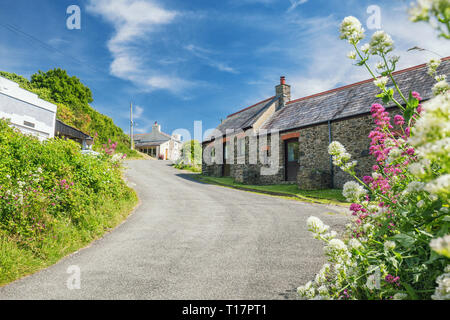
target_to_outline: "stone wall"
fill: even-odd
[[[329,143],[328,124],[320,124],[320,125],[304,128],[300,130],[299,147],[299,170],[297,180],[300,189],[307,190],[322,189],[331,187],[331,181],[330,158],[327,150]]]

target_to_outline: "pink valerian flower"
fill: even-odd
[[[385,281],[391,284],[396,284],[394,285],[400,286],[400,277],[396,276],[395,278],[393,275],[388,274],[385,278]]]
[[[359,204],[354,203],[350,205],[350,211],[353,211],[353,215],[357,215],[357,213],[361,211],[364,208]]]
[[[405,133],[408,138],[410,135],[410,129],[408,126],[405,130]]]
[[[370,176],[364,176],[363,178],[363,182],[368,185],[374,181],[374,179]]]
[[[376,103],[372,105],[371,110],[372,116],[375,120],[375,123],[382,128],[392,128],[390,121],[389,113],[385,111],[385,108],[381,105],[377,103]]]
[[[395,115],[394,119],[394,123],[399,126],[403,126],[405,124],[405,120],[404,120],[403,116],[399,115]]]
[[[416,99],[420,102],[422,99],[419,93],[414,91],[411,93],[412,97]]]
[[[421,104],[419,104],[417,108],[417,113],[421,114],[421,113],[423,109]]]
[[[407,154],[411,156],[414,155],[415,151],[414,148],[408,148],[406,151]]]

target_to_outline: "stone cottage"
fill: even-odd
[[[132,137],[134,137],[135,148],[141,152],[145,153],[155,158],[160,158],[164,160],[169,160],[176,161],[181,155],[182,144],[180,135],[174,135],[172,136],[161,131],[161,127],[156,121],[150,133],[142,134],[136,134]]]
[[[360,176],[370,174],[374,159],[369,153],[370,142],[368,136],[374,125],[370,112],[371,105],[376,102],[383,103],[376,96],[379,92],[372,79],[359,82],[291,101],[291,88],[286,82],[285,78],[281,77],[280,84],[275,87],[275,95],[256,104],[229,115],[203,143],[203,174],[213,176],[230,176],[237,182],[249,184],[269,184],[296,183],[302,189],[341,188],[345,182],[349,180],[349,175],[333,165],[327,150],[330,141],[340,141],[358,162],[356,173]],[[432,88],[435,82],[427,73],[427,64],[423,64],[394,72],[394,76],[402,92],[418,91],[425,100],[432,98]],[[439,74],[450,75],[450,57],[442,59],[442,63],[438,70]],[[399,113],[398,109],[393,104],[384,107],[392,114]],[[401,102],[401,97],[395,96],[396,100]]]

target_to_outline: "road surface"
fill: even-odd
[[[231,189],[197,182],[188,174],[173,168],[165,161],[128,161],[127,179],[140,195],[141,205],[126,221],[113,231],[87,248],[65,258],[52,267],[17,281],[0,289],[0,299],[297,299],[296,288],[312,279],[324,261],[322,246],[306,229],[306,219],[312,215],[318,216],[331,226],[342,229],[348,217],[333,208]],[[76,289],[76,281],[71,280],[72,290],[67,287],[68,278],[77,274],[67,272],[80,270],[80,289]]]

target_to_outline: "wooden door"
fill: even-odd
[[[285,141],[285,181],[296,181],[298,172],[299,164],[298,162],[299,158],[299,144],[298,138],[293,139]]]
[[[224,143],[223,146],[223,166],[222,175],[225,177],[229,177],[231,174],[231,166],[229,162],[230,160],[228,159],[230,155],[229,152],[229,148],[227,143]]]
[[[168,149],[166,149],[165,152],[165,159],[168,160]]]

